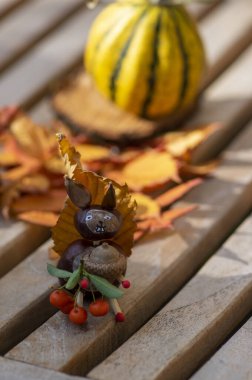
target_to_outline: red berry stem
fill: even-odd
[[[117,300],[118,299],[110,299],[109,302],[110,300],[110,305],[115,315],[115,318],[117,322],[123,322],[125,319],[124,313],[123,313]]]

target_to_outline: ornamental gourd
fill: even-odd
[[[146,0],[122,0],[107,6],[98,16],[93,24],[89,36],[85,56],[86,70],[91,76],[99,92],[127,111],[145,118],[157,119],[176,114],[181,111],[190,107],[194,102],[197,96],[205,64],[204,50],[195,24],[183,5],[171,5],[151,4]]]

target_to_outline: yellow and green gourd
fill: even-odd
[[[99,92],[114,102],[120,107],[129,112],[147,118],[156,119],[179,113],[191,106],[197,96],[205,65],[205,56],[203,46],[195,24],[183,5],[154,5],[145,0],[122,0],[111,4],[102,11],[95,20],[91,28],[85,54],[85,62],[86,70],[91,76]]]

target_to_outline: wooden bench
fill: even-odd
[[[95,380],[132,379],[136,380],[187,379],[252,379],[251,357],[251,319],[246,322],[252,312],[252,234],[252,220],[250,214],[252,207],[252,80],[251,72],[252,52],[252,0],[215,1],[211,6],[193,5],[189,9],[198,21],[209,58],[209,71],[202,88],[204,95],[200,109],[184,124],[185,128],[212,121],[221,121],[224,127],[195,152],[194,161],[198,163],[222,153],[222,161],[215,173],[176,204],[198,204],[199,208],[176,222],[174,232],[161,233],[135,246],[133,254],[129,260],[128,275],[133,285],[121,302],[128,321],[116,326],[112,314],[102,319],[89,318],[88,325],[80,328],[69,324],[61,313],[57,313],[48,302],[49,288],[57,283],[46,271],[50,232],[46,228],[13,221],[1,221],[0,232],[0,359],[1,380],[43,379],[70,380],[73,374]],[[82,0],[0,0],[0,104],[20,103],[39,123],[47,122],[54,118],[48,96],[65,76],[81,65],[83,47],[91,21],[103,6],[89,12]]]

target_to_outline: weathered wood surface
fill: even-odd
[[[212,357],[201,369],[192,376],[191,380],[212,380],[213,378],[216,380],[248,380],[252,379],[252,317],[215,353]],[[250,228],[243,232],[246,234],[245,241],[251,233],[251,226],[247,226]]]
[[[32,331],[45,321],[49,316],[53,314],[56,310],[49,305],[49,294],[52,286],[57,286],[57,279],[46,275],[46,263],[49,262],[48,255],[48,248],[52,242],[48,242],[43,245],[30,256],[24,260],[0,280],[0,334],[1,338],[0,343],[0,354],[3,354],[20,341]]]
[[[30,105],[35,103],[37,98],[47,90],[51,82],[62,76],[81,61],[82,53],[88,30],[93,19],[99,11],[101,7],[97,7],[94,11],[81,10],[53,32],[30,51],[25,54],[16,64],[5,71],[0,83],[0,104],[13,104]]]
[[[70,325],[64,316],[60,313],[56,314],[19,344],[7,353],[7,357],[54,369],[76,374],[84,374],[103,359],[146,322],[186,281],[220,244],[252,207],[252,173],[251,169],[252,161],[251,149],[252,127],[249,127],[226,152],[224,161],[213,177],[191,192],[184,200],[187,204],[198,203],[200,208],[177,222],[175,232],[159,234],[156,238],[146,239],[142,244],[135,247],[134,252],[129,261],[128,276],[132,281],[133,286],[129,292],[125,294],[121,302],[127,318],[127,323],[120,325],[115,325],[113,318],[109,316],[101,320],[90,317],[88,324],[82,328]]]
[[[21,222],[5,221],[1,221],[0,228],[0,277],[6,273],[32,252],[49,237],[49,229],[45,228],[46,227],[32,225]]]
[[[75,377],[64,374],[57,372],[37,367],[27,364],[7,359],[1,357],[0,360],[1,380],[33,380],[37,379],[42,380],[86,380],[82,377]]]
[[[195,127],[195,125],[201,125],[215,120],[222,123],[223,128],[215,134],[205,143],[195,152],[194,157],[195,162],[198,162],[213,158],[230,142],[241,129],[252,117],[252,77],[250,74],[251,70],[252,52],[252,46],[240,56],[239,60],[232,65],[218,80],[211,85],[204,95],[205,100],[201,105],[201,112],[199,112],[187,123],[187,128]]]
[[[252,227],[252,217],[249,217],[227,241],[219,251],[206,263],[189,283],[158,313],[141,329],[121,347],[87,375],[92,379],[99,380],[129,379],[148,380],[157,380],[167,379],[172,380],[187,379],[201,361],[208,357],[233,329],[247,314],[252,308],[252,274],[251,270],[252,260],[252,237],[250,232]],[[252,164],[251,157],[252,150],[250,148],[250,165]],[[248,136],[252,138],[252,127]],[[216,379],[214,371],[211,378]]]
[[[38,1],[29,2],[25,4],[12,13],[11,17],[6,18],[1,22],[0,27],[0,71],[16,60],[19,56],[29,49],[43,37],[49,33],[63,22],[68,17],[86,4],[81,0],[54,0],[52,5],[52,0],[36,0]]]
[[[0,0],[0,18],[7,16],[8,14],[16,8],[29,0]]]
[[[203,23],[199,24],[199,29],[203,39],[207,54],[208,60],[208,71],[203,86],[205,88],[219,75],[223,72],[225,68],[232,64],[244,49],[252,43],[252,0],[243,0],[239,1],[235,0],[230,0],[228,1],[224,1],[214,10],[210,13]]]

